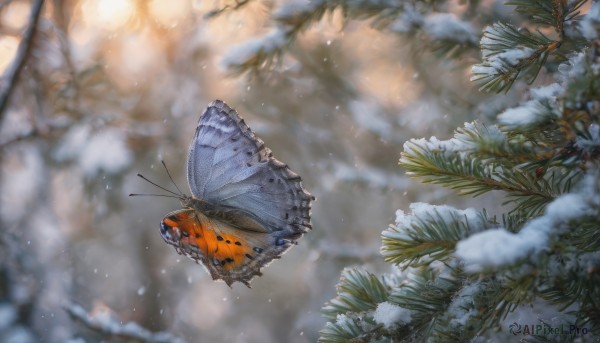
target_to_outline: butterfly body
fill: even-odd
[[[311,229],[310,218],[310,204],[314,197],[304,190],[299,176],[293,172],[283,163],[274,158],[270,150],[254,134],[234,110],[218,100],[211,103],[201,116],[188,155],[188,182],[193,195],[182,197],[182,209],[169,213],[160,224],[161,234],[164,240],[175,247],[178,252],[187,256],[206,267],[214,280],[220,279],[229,285],[237,281],[248,285],[252,277],[262,275],[260,270],[273,260],[279,258],[305,233]]]

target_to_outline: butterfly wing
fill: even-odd
[[[205,200],[213,205],[238,209],[253,217],[264,225],[271,232],[277,231],[282,238],[296,239],[311,228],[310,219],[310,203],[315,198],[303,189],[300,177],[289,169],[287,165],[274,158],[270,150],[251,130],[234,110],[221,101],[217,100],[211,103],[200,118],[196,132],[189,151],[188,162],[188,179],[192,194],[197,198]]]
[[[286,165],[274,158],[270,150],[255,135],[234,110],[218,100],[211,103],[201,116],[189,151],[188,162],[188,180],[193,197],[182,196],[184,209],[169,213],[160,224],[162,236],[167,243],[173,245],[180,254],[184,254],[205,266],[214,280],[222,279],[229,285],[237,281],[248,285],[254,276],[261,275],[260,269],[281,256],[286,251],[306,232],[311,229],[310,218],[311,201],[315,198],[303,188],[300,177],[289,169]]]
[[[260,268],[281,255],[280,249],[272,249],[277,246],[275,239],[265,232],[241,230],[219,220],[211,218],[193,209],[184,209],[169,213],[161,223],[161,235],[168,244],[173,245],[179,254],[184,254],[205,266],[214,280],[222,279],[229,285],[236,281],[242,282],[248,286],[251,279],[256,275],[261,276]]]

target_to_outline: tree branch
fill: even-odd
[[[72,318],[89,328],[107,337],[118,338],[128,341],[156,343],[185,343],[184,341],[168,332],[152,332],[146,329],[134,322],[129,322],[124,324],[108,315],[91,315],[83,308],[76,304],[69,304],[64,308]]]
[[[28,26],[19,45],[16,56],[11,65],[4,74],[2,78],[2,87],[0,93],[0,128],[1,128],[7,106],[11,95],[18,81],[19,75],[26,63],[30,53],[37,26],[44,2],[44,0],[35,0],[32,7]]]

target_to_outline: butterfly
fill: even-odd
[[[213,280],[222,280],[229,286],[239,281],[249,287],[253,277],[262,275],[261,270],[273,260],[278,259],[306,233],[311,229],[311,201],[316,199],[303,188],[300,177],[285,164],[276,159],[261,139],[257,137],[235,110],[219,99],[210,103],[199,119],[195,134],[189,148],[187,163],[187,177],[192,196],[180,195],[183,208],[167,214],[160,224],[160,232],[163,239],[180,253],[205,266]]]

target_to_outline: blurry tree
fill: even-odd
[[[488,330],[520,304],[532,302],[545,308],[556,302],[575,314],[559,322],[591,327],[597,321],[592,284],[597,283],[594,254],[598,240],[593,220],[578,225],[578,212],[594,218],[586,204],[597,199],[581,185],[594,186],[597,155],[598,6],[580,1],[515,1],[518,17],[499,1],[431,1],[105,0],[0,0],[0,294],[0,341],[36,342],[95,341],[204,341],[314,342],[325,321],[316,310],[331,296],[343,265],[365,263],[372,272],[355,269],[344,270],[336,298],[324,307],[328,322],[320,337],[325,340],[443,337],[458,338],[494,334]],[[185,154],[199,112],[214,98],[224,99],[243,113],[279,158],[291,164],[318,200],[314,207],[314,229],[288,256],[272,265],[250,290],[214,284],[197,265],[179,259],[161,240],[156,226],[167,205],[158,201],[125,201],[127,194],[146,187],[134,177],[139,170],[166,185],[167,177],[156,168],[164,158],[177,181],[183,183]],[[375,272],[387,267],[378,252],[380,228],[390,221],[394,209],[415,201],[450,201],[451,192],[414,184],[398,173],[394,154],[409,137],[449,133],[449,128],[477,117],[481,119],[460,129],[452,141],[414,140],[407,142],[401,164],[415,175],[475,195],[491,190],[505,190],[514,209],[500,218],[480,211],[422,204],[413,205],[411,216],[398,211],[396,225],[384,233],[384,257],[404,270],[376,278]],[[483,196],[473,201],[466,197],[451,200],[467,206],[489,205],[490,214],[502,206]],[[505,91],[504,95],[482,94],[467,78],[470,73],[484,91]],[[481,44],[485,59],[470,72],[470,66],[478,60]],[[486,246],[487,238],[502,239],[503,245]],[[477,244],[499,257],[477,254]],[[547,85],[530,90],[522,80]],[[505,247],[519,251],[519,256],[496,250]],[[522,93],[529,94],[527,101],[514,108]],[[538,233],[534,219],[548,221]],[[549,214],[553,206],[567,213]],[[554,201],[581,205],[575,209]]]

